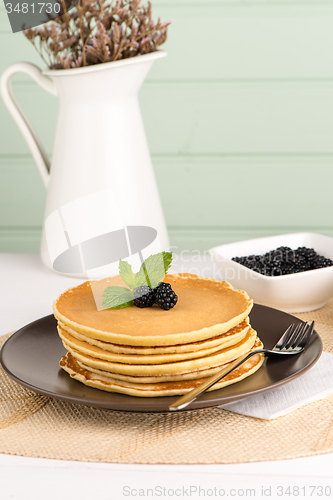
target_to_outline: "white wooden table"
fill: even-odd
[[[293,460],[229,465],[134,465],[90,463],[20,457],[0,454],[0,500],[51,500],[55,499],[106,500],[118,500],[128,498],[189,498],[193,499],[234,497],[239,498],[302,499],[329,498],[333,499],[333,454],[329,454]],[[81,280],[60,276],[46,269],[42,264],[38,255],[26,254],[0,254],[0,335],[3,335],[41,317],[52,313],[52,301],[68,287],[78,285]],[[208,257],[199,259],[188,255],[178,258],[170,271],[187,271],[210,277],[221,278]],[[300,440],[302,424],[300,421]]]

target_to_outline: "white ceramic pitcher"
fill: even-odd
[[[16,63],[6,69],[1,78],[1,91],[4,101],[26,140],[48,191],[41,248],[42,260],[49,268],[65,274],[87,277],[84,264],[77,265],[76,259],[82,259],[82,244],[96,238],[95,247],[89,247],[95,256],[97,247],[111,241],[103,236],[124,229],[129,247],[128,255],[133,255],[128,238],[128,227],[135,231],[142,226],[158,235],[160,249],[167,250],[169,246],[168,237],[146,138],[138,101],[138,91],[155,59],[166,56],[165,51],[157,51],[149,54],[119,61],[66,70],[42,70],[29,63]],[[11,77],[18,72],[23,72],[31,76],[42,88],[59,97],[59,112],[51,167],[43,147],[27,118],[14,97],[11,86]],[[67,265],[59,265],[59,259],[68,249],[65,260]],[[100,263],[94,264],[96,269],[106,263],[105,258]],[[104,258],[109,249],[102,249]]]

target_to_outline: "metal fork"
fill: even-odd
[[[256,349],[239,357],[233,362],[216,374],[210,377],[198,386],[169,406],[169,411],[177,411],[186,407],[204,393],[211,387],[251,357],[259,353],[263,353],[265,355],[293,355],[301,353],[308,343],[314,328],[314,321],[310,324],[303,322],[296,324],[291,324],[283,334],[272,349]]]

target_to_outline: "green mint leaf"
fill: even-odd
[[[165,273],[166,274],[171,266],[173,257],[172,252],[162,252],[164,265]]]
[[[120,260],[119,263],[119,272],[121,277],[128,287],[132,290],[135,288],[135,276],[132,270],[131,266],[128,262]]]
[[[143,263],[140,268],[139,272],[135,275],[135,288],[146,285],[150,286],[152,288],[156,287],[158,284],[164,277],[171,265],[172,259],[172,253],[168,252],[162,252],[157,254],[149,256]]]
[[[104,289],[102,300],[102,306],[104,309],[111,308],[124,308],[133,305],[134,295],[133,291],[129,290],[128,288],[116,286],[109,286]]]
[[[141,265],[141,267],[137,274],[136,272],[135,279],[135,288],[139,288],[137,287],[142,286],[148,285],[148,281],[143,267]]]

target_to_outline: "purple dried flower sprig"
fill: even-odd
[[[70,1],[58,0],[61,6],[61,17],[44,24],[40,27],[32,28],[22,31],[32,43],[50,69],[67,69],[81,67],[128,58],[153,52],[166,41],[168,22],[162,22],[159,17],[156,23],[152,20],[152,9],[150,1],[146,6],[141,6],[141,0],[102,0],[98,1],[80,0],[74,8],[68,9]]]

